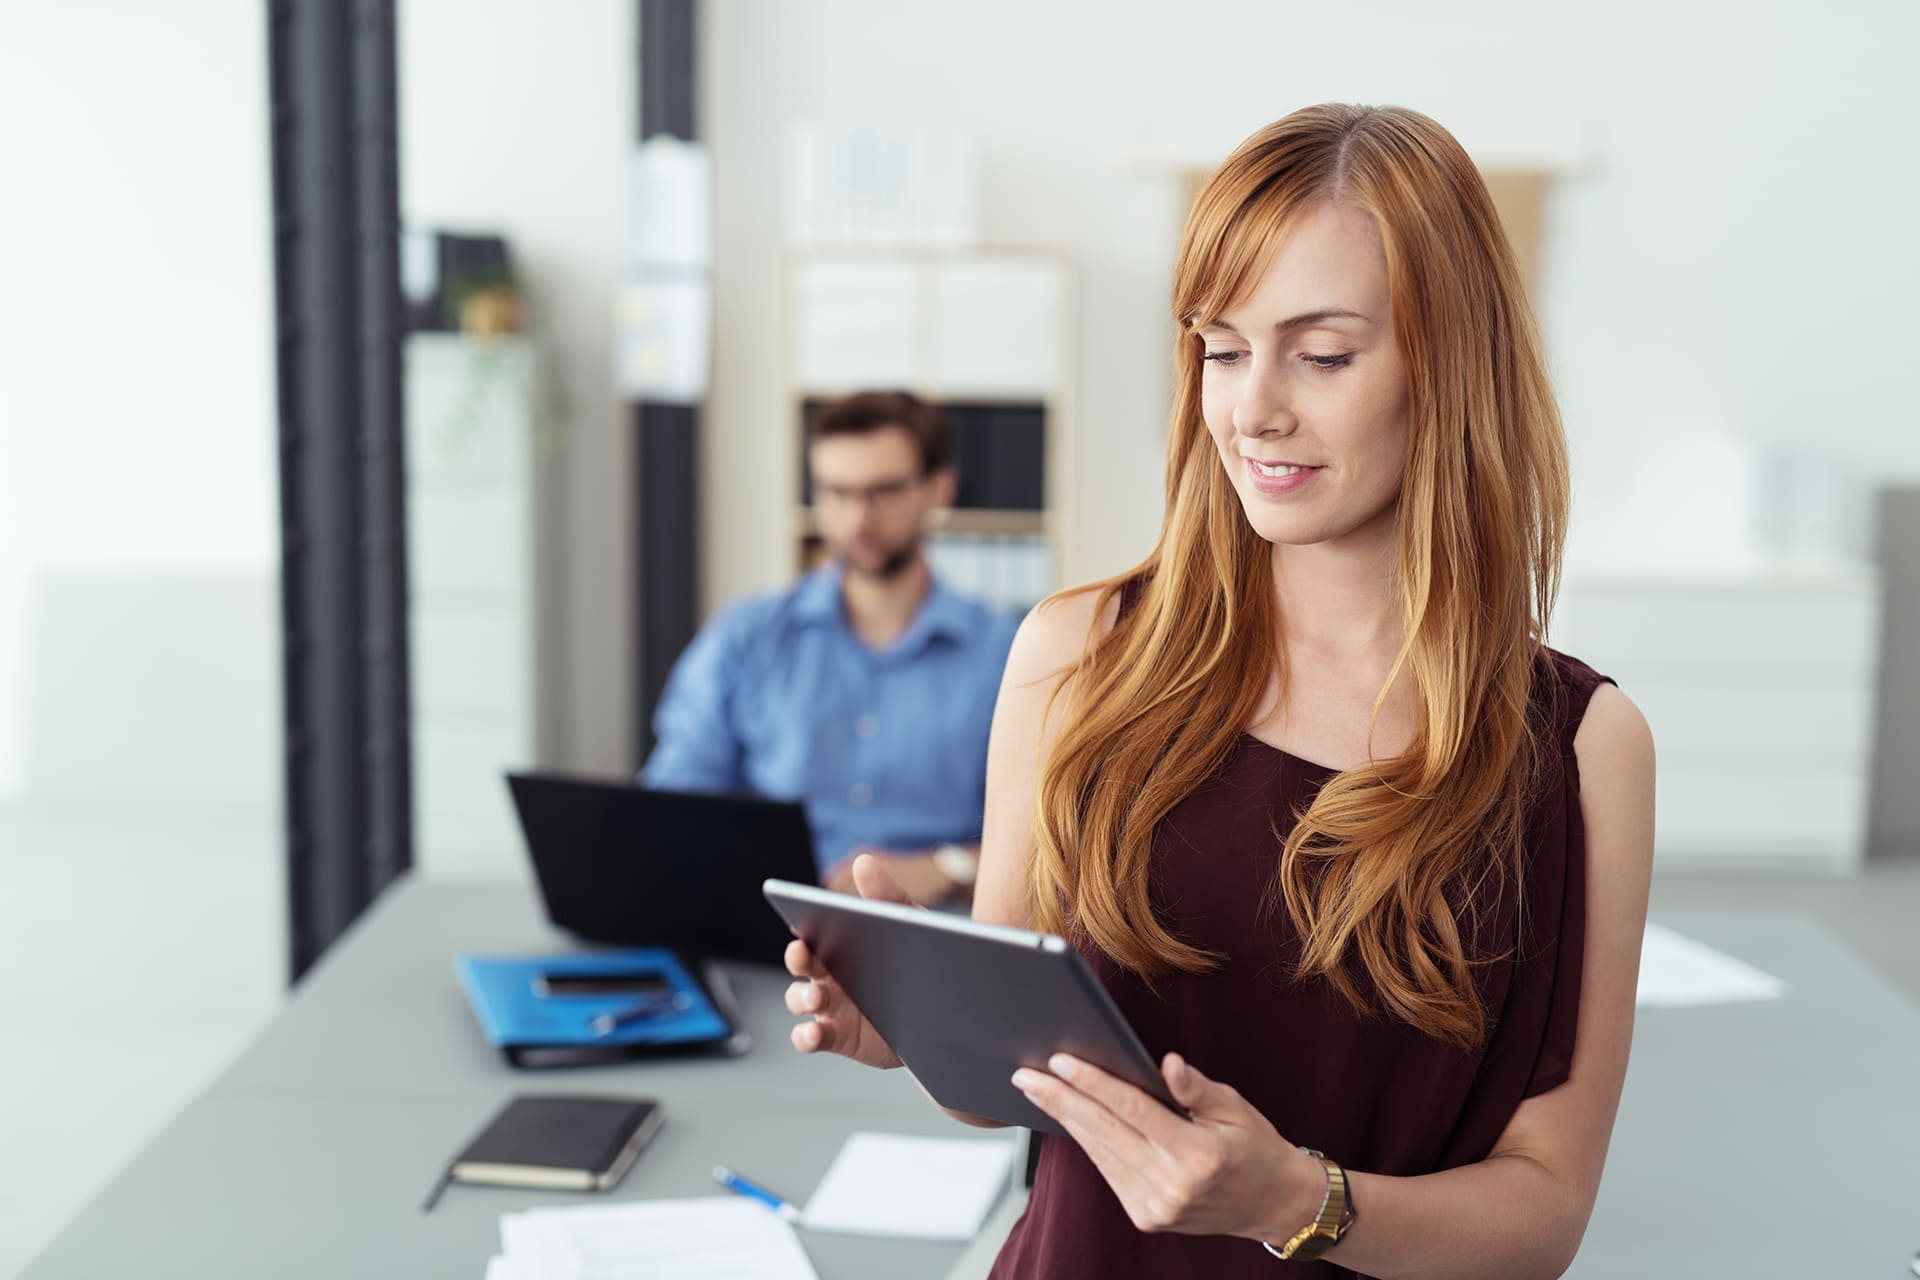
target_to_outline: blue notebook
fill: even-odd
[[[747,1042],[722,988],[711,987],[670,948],[631,949],[539,955],[462,955],[456,965],[460,981],[486,1040],[518,1067],[591,1064],[664,1053],[745,1051]]]

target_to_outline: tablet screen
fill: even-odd
[[[1178,1112],[1156,1065],[1077,950],[1058,936],[978,922],[947,914],[879,902],[771,879],[763,888],[770,903],[809,945],[933,1098],[950,1109],[1046,1132],[1062,1133],[1058,1124],[1026,1099],[1009,1081],[1020,1065],[1043,1070],[1054,1052],[1068,1052],[1138,1086]]]

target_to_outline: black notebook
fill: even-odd
[[[425,1207],[430,1208],[447,1181],[550,1189],[605,1190],[616,1184],[659,1128],[664,1116],[657,1102],[647,1099],[570,1095],[523,1095],[513,1098],[454,1159]]]

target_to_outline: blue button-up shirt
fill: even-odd
[[[937,578],[905,632],[885,650],[872,650],[850,630],[841,599],[842,568],[835,563],[807,575],[792,587],[759,595],[724,610],[704,627],[675,665],[654,718],[658,742],[639,778],[653,788],[714,792],[743,791],[806,803],[818,863],[823,870],[862,845],[904,851],[978,840],[981,831],[988,733],[998,687],[1015,628],[1013,619],[942,587]]]

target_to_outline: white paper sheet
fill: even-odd
[[[626,258],[629,265],[644,268],[706,269],[712,261],[712,220],[710,158],[703,144],[657,134],[635,147],[631,166]]]
[[[1652,922],[1646,928],[1635,1003],[1642,1007],[1674,1007],[1774,999],[1784,996],[1787,983],[1738,959]]]
[[[504,1260],[510,1280],[522,1280],[522,1272],[532,1265],[528,1262],[537,1246],[526,1213],[502,1214],[499,1223],[501,1242],[500,1258]]]
[[[485,1275],[485,1280],[527,1280],[525,1273],[515,1265],[512,1259],[503,1254],[490,1257]]]
[[[803,1212],[803,1223],[810,1230],[946,1240],[971,1240],[1007,1185],[1014,1144],[1005,1139],[931,1138],[856,1132],[846,1142]]]
[[[616,387],[628,398],[682,404],[698,404],[707,395],[711,361],[711,289],[703,279],[635,279],[620,283],[615,294],[614,374]]]
[[[818,1280],[791,1226],[756,1201],[727,1197],[631,1202],[609,1206],[536,1210],[501,1217],[503,1247],[513,1280]]]

